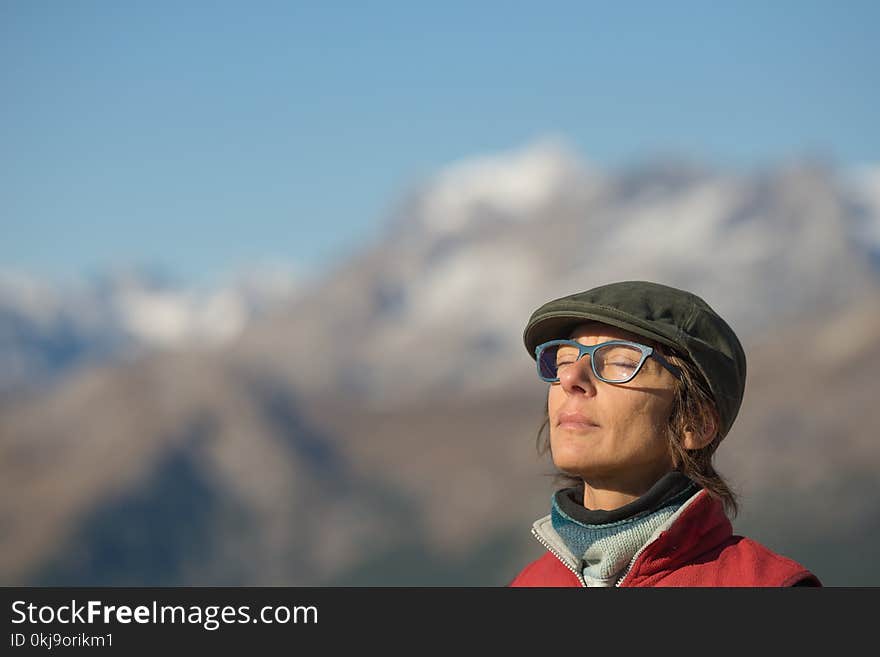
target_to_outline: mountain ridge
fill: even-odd
[[[751,176],[660,164],[617,178],[571,162],[570,153],[552,165],[553,148],[515,154],[507,173],[504,156],[466,166],[438,181],[466,214],[437,231],[437,212],[425,223],[431,181],[389,221],[382,236],[323,277],[276,298],[219,343],[145,349],[83,366],[45,386],[0,401],[0,524],[10,529],[0,538],[0,580],[8,584],[206,584],[301,585],[451,582],[498,585],[539,548],[527,530],[545,512],[553,487],[552,468],[534,449],[546,392],[520,339],[530,311],[548,299],[621,278],[657,280],[696,291],[732,323],[750,359],[746,398],[736,425],[719,450],[719,466],[744,493],[741,527],[794,559],[803,554],[829,583],[880,582],[879,570],[858,554],[844,564],[834,562],[834,541],[853,549],[872,539],[880,503],[872,478],[880,461],[873,428],[880,425],[873,397],[880,327],[880,298],[869,227],[880,225],[880,211],[822,167],[799,167]],[[492,199],[533,167],[548,173],[547,193],[532,189],[514,209]],[[496,190],[490,181],[493,172],[504,180]],[[465,191],[449,192],[450,179]]]

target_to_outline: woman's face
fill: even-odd
[[[625,384],[609,384],[595,378],[590,365],[590,356],[585,355],[579,361],[559,372],[560,381],[550,385],[548,395],[550,442],[554,462],[560,470],[579,477],[593,487],[641,495],[664,474],[673,468],[665,427],[672,407],[675,378],[653,358],[648,358],[635,378]],[[587,346],[611,340],[629,340],[649,345],[646,340],[630,333],[598,322],[588,322],[578,326],[570,337]]]

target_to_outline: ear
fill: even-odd
[[[717,430],[717,425],[714,418],[701,427],[702,431],[697,431],[693,426],[687,426],[685,429],[682,443],[684,448],[688,450],[698,450],[703,448],[710,444],[715,437]]]
[[[703,448],[711,442],[711,434],[703,434],[701,435],[692,431],[685,431],[684,434],[683,447],[687,450],[691,451]]]

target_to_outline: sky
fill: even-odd
[[[261,262],[285,263],[301,273],[324,270],[371,240],[405,192],[454,161],[521,147],[547,135],[566,140],[586,162],[611,170],[664,154],[686,155],[718,166],[749,169],[816,155],[846,169],[880,162],[879,3],[869,2],[596,2],[254,2],[0,0],[0,268],[59,280],[129,264],[161,268],[193,282]]]

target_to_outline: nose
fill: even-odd
[[[563,368],[559,373],[559,381],[561,386],[568,394],[575,395],[580,395],[584,394],[591,396],[595,394],[596,388],[596,383],[590,360],[590,356],[585,354],[579,360],[567,367]]]

